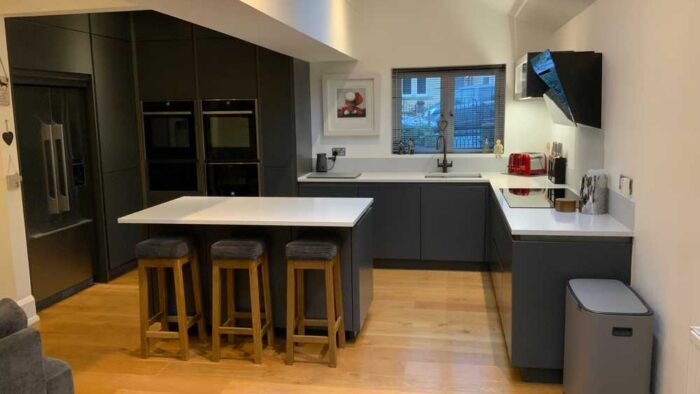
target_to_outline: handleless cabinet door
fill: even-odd
[[[287,56],[261,48],[258,50],[259,74],[259,115],[260,125],[259,132],[261,136],[262,154],[263,163],[267,166],[286,167],[294,168],[295,152],[294,103],[292,88],[292,76],[291,59]]]
[[[482,185],[448,185],[426,184],[421,187],[421,256],[423,260],[463,261],[480,262],[484,260],[486,221],[486,187]]]
[[[196,43],[197,47],[197,75],[199,86],[199,96],[204,99],[252,99],[257,98],[256,50],[253,44],[232,37],[223,39],[198,39]]]
[[[189,40],[175,40],[171,41],[136,41],[136,47],[140,96],[142,100],[157,99],[193,99],[195,95],[195,85],[193,51],[193,42]]]
[[[373,210],[374,214],[374,258],[385,259],[396,259],[419,260],[421,256],[421,217],[420,213],[421,203],[420,185],[383,184],[381,185],[360,185],[359,190],[359,197],[369,197],[374,198]]]

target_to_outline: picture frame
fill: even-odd
[[[378,77],[374,75],[344,75],[335,74],[323,76],[322,86],[323,120],[323,136],[361,137],[378,135]]]

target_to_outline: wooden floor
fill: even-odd
[[[352,392],[375,393],[437,392],[492,393],[562,393],[559,385],[531,384],[520,382],[517,373],[509,367],[488,273],[473,272],[381,270],[375,271],[375,296],[365,328],[358,338],[339,353],[338,367],[334,370],[319,362],[325,354],[324,348],[305,345],[298,350],[297,363],[292,366],[283,364],[283,338],[278,338],[275,349],[265,349],[263,365],[255,365],[247,359],[251,350],[248,342],[222,348],[222,362],[209,362],[209,347],[192,338],[191,359],[185,362],[175,358],[176,341],[161,341],[153,346],[158,356],[143,360],[139,356],[137,273],[132,272],[108,284],[99,284],[41,312],[40,328],[46,354],[63,359],[72,365],[77,393],[343,393]]]

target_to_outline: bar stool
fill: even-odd
[[[189,357],[189,346],[188,329],[197,322],[200,341],[206,341],[206,334],[201,295],[198,258],[190,240],[185,237],[161,237],[146,240],[136,244],[135,253],[138,260],[140,311],[141,356],[146,359],[149,354],[149,338],[170,339],[179,339],[180,343],[181,358],[186,361]],[[150,317],[148,295],[149,291],[148,268],[156,269],[159,305],[159,311],[154,315]],[[183,268],[189,262],[191,271],[193,295],[195,306],[195,315],[187,316]],[[165,269],[172,269],[174,281],[174,291],[176,302],[176,316],[168,315],[167,285],[165,278]],[[178,324],[178,331],[169,331],[168,325],[171,321]],[[150,327],[160,320],[159,331]]]
[[[269,263],[264,240],[252,238],[248,239],[230,239],[217,241],[211,247],[211,252],[213,269],[212,282],[212,357],[213,361],[220,361],[220,336],[227,333],[231,341],[235,335],[249,335],[253,336],[254,362],[258,364],[262,363],[262,338],[266,333],[268,346],[272,346],[274,342],[274,328],[272,314],[269,272]],[[236,312],[235,308],[234,285],[234,269],[243,269],[248,271],[250,291],[251,313]],[[221,320],[221,270],[225,270],[227,275],[227,290],[226,301],[228,318],[222,325]],[[262,326],[258,269],[262,270],[262,280],[265,324]],[[242,327],[236,326],[236,319],[251,319],[251,327]]]
[[[338,247],[335,242],[326,240],[296,240],[286,244],[287,266],[287,282],[286,363],[291,365],[294,361],[294,343],[328,343],[329,367],[337,367],[337,347],[345,348],[345,333],[341,278]],[[304,270],[323,270],[325,277],[326,319],[307,319],[305,315],[304,296]],[[326,327],[328,332],[327,336],[305,335],[306,326],[315,327]]]

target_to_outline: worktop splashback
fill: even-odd
[[[439,170],[436,165],[436,159],[442,155],[432,154],[430,155],[407,155],[391,157],[338,157],[333,168],[332,172],[434,172]],[[467,157],[455,155],[448,155],[448,159],[454,162],[454,166],[450,168],[450,172],[468,171],[469,172],[506,172],[507,158],[496,158],[492,155],[476,155],[471,157]]]

